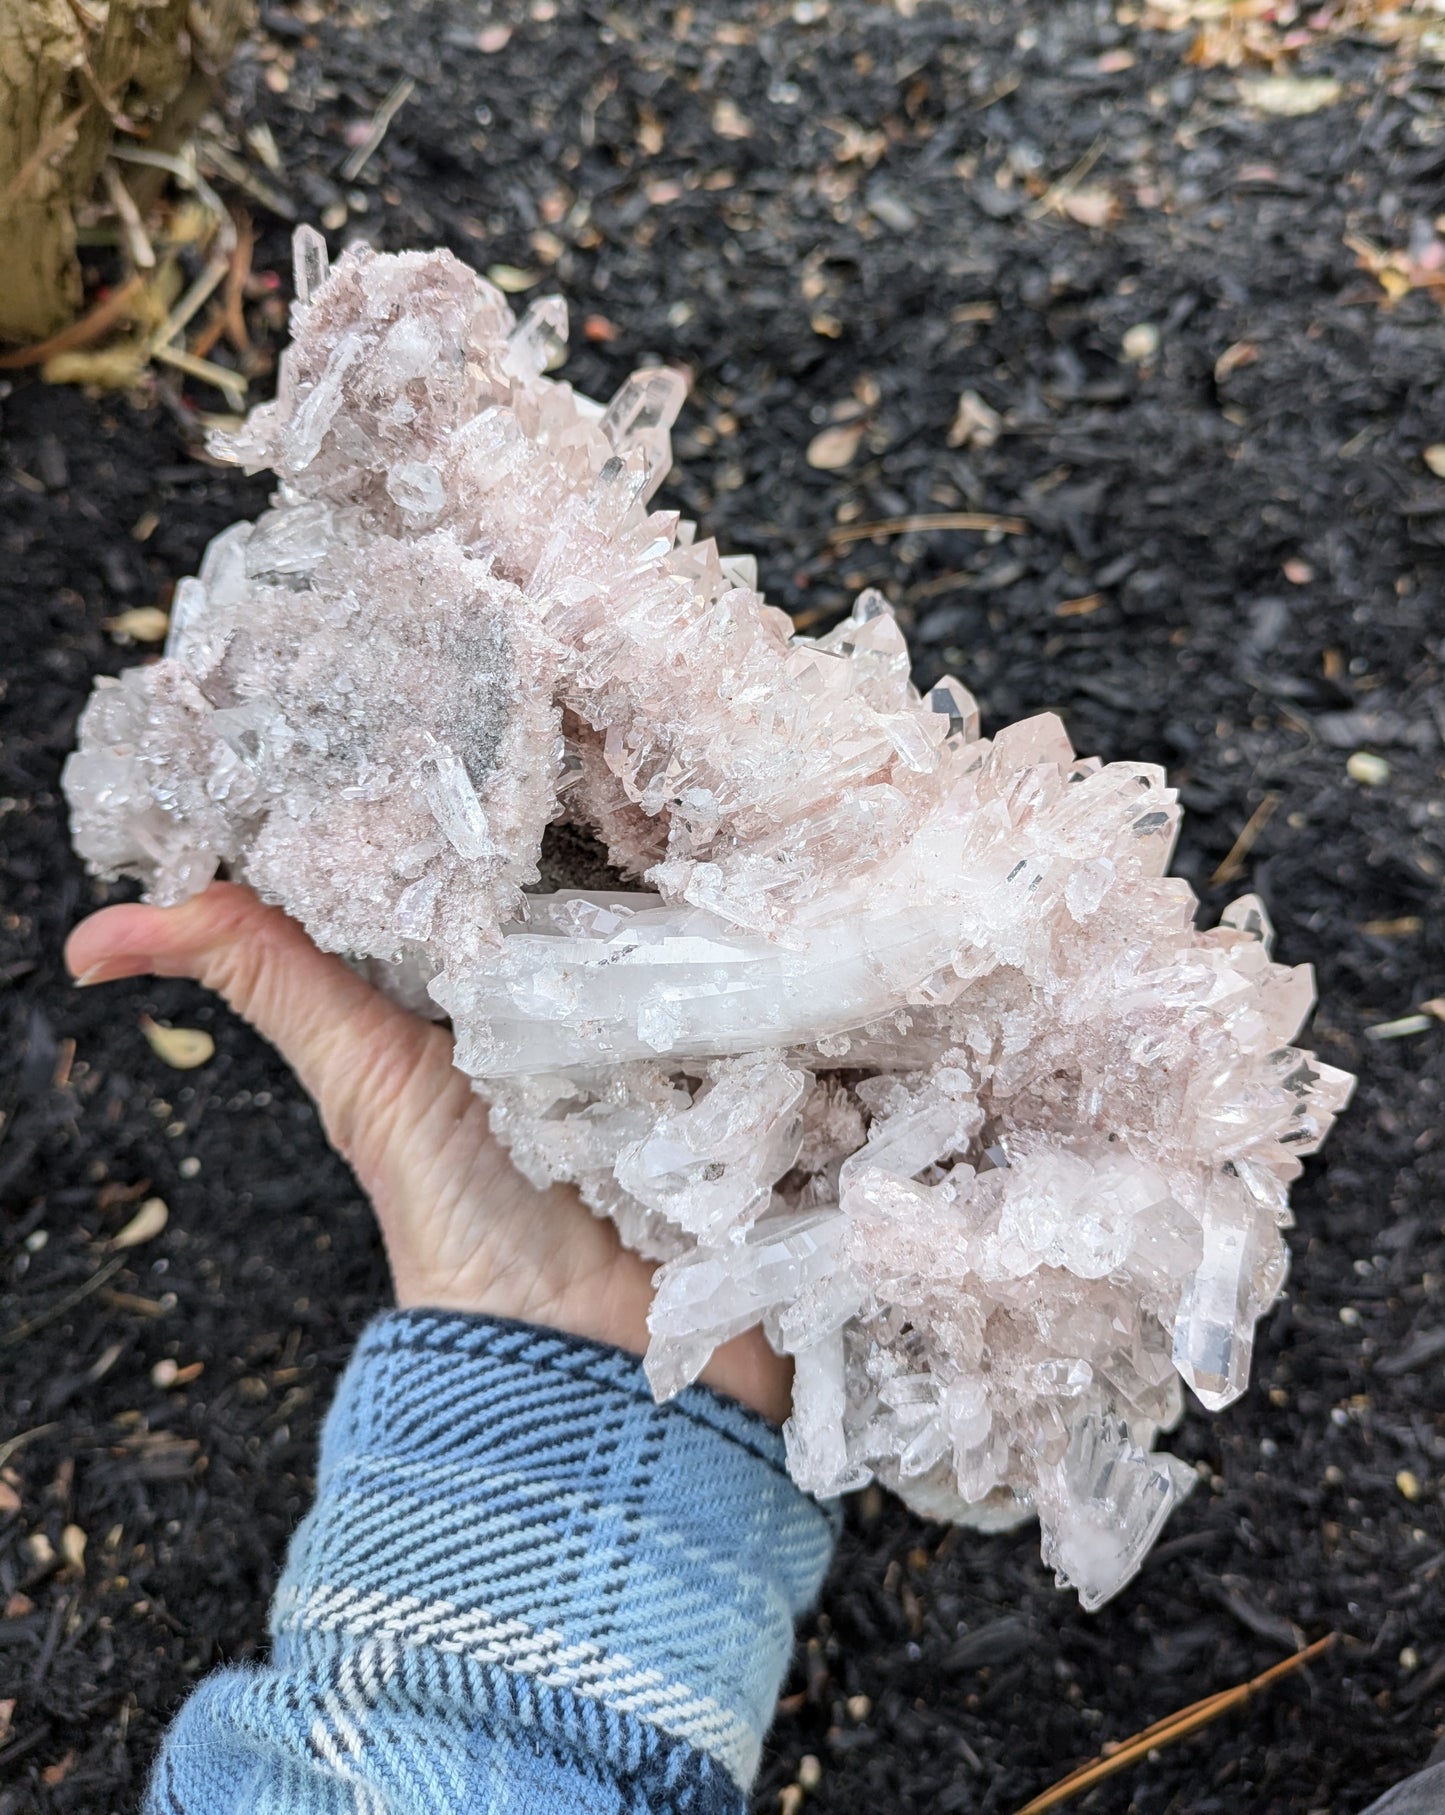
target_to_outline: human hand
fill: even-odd
[[[298,924],[242,886],[219,882],[179,908],[120,905],[103,909],[76,927],[66,946],[66,964],[81,985],[148,974],[192,977],[217,992],[279,1050],[317,1105],[330,1141],[351,1165],[377,1212],[400,1306],[445,1308],[520,1319],[643,1353],[653,1266],[622,1246],[612,1223],[591,1215],[573,1189],[556,1185],[540,1193],[516,1172],[490,1130],[486,1107],[452,1063],[452,1038],[446,1029],[405,1011],[353,973],[340,958],[321,953]],[[758,1328],[718,1348],[701,1379],[778,1422],[788,1414],[791,1364],[771,1351]]]

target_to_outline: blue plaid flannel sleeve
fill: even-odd
[[[189,1699],[167,1736],[148,1791],[147,1815],[314,1815],[468,1811],[470,1815],[733,1815],[744,1810],[799,1616],[816,1594],[832,1553],[834,1519],[787,1479],[778,1432],[739,1405],[697,1387],[657,1407],[635,1358],[597,1344],[505,1321],[427,1311],[386,1314],[365,1331],[324,1426],[317,1502],[297,1532],[272,1610],[273,1650],[268,1666],[216,1672]]]

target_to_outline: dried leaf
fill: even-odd
[[[1215,382],[1222,382],[1235,371],[1256,362],[1260,357],[1258,345],[1247,341],[1240,341],[1230,345],[1216,359],[1214,367]]]
[[[135,1214],[108,1244],[112,1250],[122,1250],[137,1246],[155,1237],[163,1231],[168,1221],[168,1207],[162,1198],[152,1197],[144,1201]]]
[[[193,1069],[205,1063],[213,1056],[215,1048],[212,1036],[203,1030],[167,1027],[147,1017],[142,1017],[140,1025],[152,1049],[167,1065],[179,1070]]]
[[[861,440],[864,426],[861,420],[825,429],[813,438],[805,452],[808,465],[818,470],[833,471],[847,467],[856,456]]]
[[[749,138],[754,130],[752,124],[731,99],[725,97],[717,103],[712,116],[712,129],[718,136],[732,140],[741,140]]]
[[[1060,206],[1064,214],[1078,224],[1093,228],[1105,228],[1116,219],[1120,211],[1118,199],[1113,191],[1102,185],[1079,187],[1063,197]]]
[[[1342,83],[1331,77],[1300,77],[1285,75],[1241,77],[1237,86],[1242,101],[1263,113],[1277,117],[1298,117],[1311,114],[1338,103],[1344,92]]]
[[[951,447],[974,446],[984,450],[994,445],[1002,428],[1002,417],[974,391],[964,391],[959,398],[955,416],[947,436],[947,444]]]
[[[72,1748],[59,1760],[43,1769],[41,1773],[42,1782],[48,1787],[56,1787],[63,1783],[74,1762],[76,1754]]]
[[[168,633],[170,620],[166,612],[156,607],[136,607],[124,611],[116,616],[103,620],[103,627],[113,634],[141,642],[162,642]]]

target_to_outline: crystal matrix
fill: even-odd
[[[1288,1185],[1348,1094],[1349,1079],[1290,1045],[1313,1000],[1309,970],[1272,964],[1264,909],[1246,897],[1213,932],[1195,932],[1191,891],[1165,874],[1177,824],[1175,797],[1155,767],[1076,758],[1057,718],[1039,716],[982,739],[973,700],[951,679],[919,698],[900,629],[876,593],[823,638],[803,638],[755,592],[754,571],[649,502],[666,473],[683,380],[664,368],[637,373],[605,409],[544,375],[565,349],[565,309],[547,298],[516,321],[501,295],[448,255],[348,253],[330,273],[316,235],[298,235],[298,301],[278,392],[219,451],[280,478],[272,510],[225,532],[178,590],[166,660],[99,683],[66,775],[78,849],[98,872],[139,875],[162,903],[193,894],[223,866],[408,999],[442,1013],[517,1165],[535,1181],[567,1180],[659,1269],[647,1370],[664,1395],[694,1378],[718,1343],[757,1322],[796,1362],[789,1463],[802,1486],[827,1494],[879,1477],[926,1514],[988,1527],[1038,1514],[1045,1558],[1093,1607],[1128,1580],[1193,1473],[1152,1444],[1180,1415],[1184,1382],[1212,1409],[1243,1390],[1254,1324],[1284,1281]],[[591,849],[603,888],[558,887],[558,856]]]

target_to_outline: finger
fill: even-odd
[[[318,1105],[332,1141],[353,1160],[362,1141],[374,1152],[384,1145],[398,1099],[419,1064],[428,1061],[444,1071],[451,1059],[447,1034],[392,1003],[334,956],[322,953],[297,923],[238,885],[217,883],[189,902],[174,908],[127,905],[104,909],[75,928],[66,946],[66,962],[79,983],[87,984],[143,974],[192,977],[218,993],[280,1051]]]

